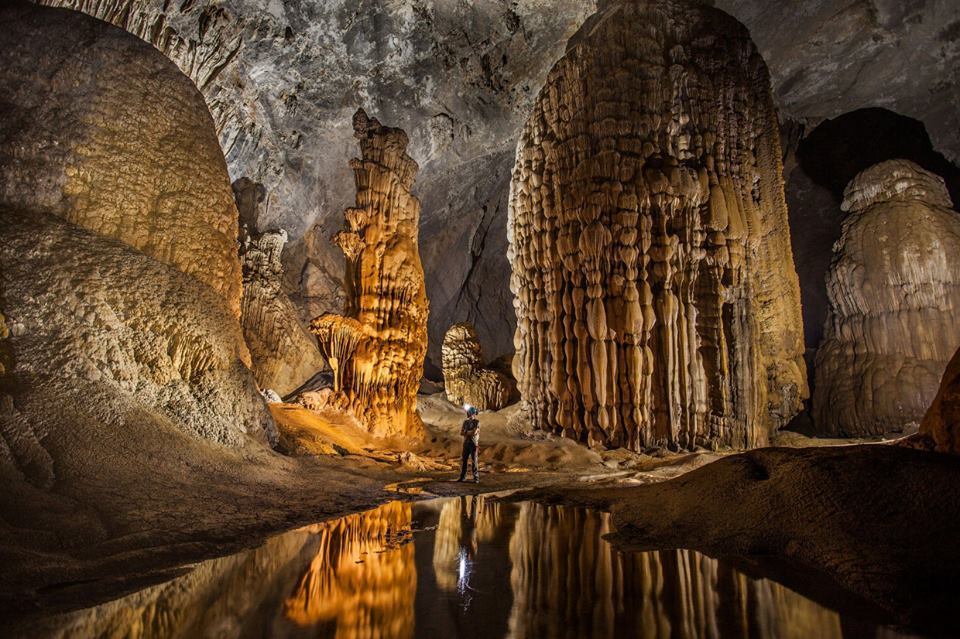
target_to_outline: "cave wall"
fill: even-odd
[[[827,278],[830,307],[815,365],[814,419],[818,432],[846,436],[872,436],[901,433],[918,423],[935,396],[944,369],[960,343],[960,330],[955,319],[960,306],[960,215],[950,208],[952,204],[943,179],[906,160],[887,160],[860,173],[847,186],[842,207],[848,214]]]
[[[722,12],[683,2],[658,3],[622,2],[589,18],[552,71],[520,139],[512,184],[508,233],[517,319],[514,370],[523,401],[535,425],[593,443],[637,449],[654,445],[688,448],[709,444],[749,447],[765,444],[770,433],[796,415],[807,395],[799,291],[789,240],[776,119],[765,66],[742,26]]]
[[[34,483],[49,487],[56,467],[71,468],[71,456],[82,456],[94,430],[109,429],[119,447],[137,444],[126,439],[131,422],[236,447],[252,440],[273,441],[275,429],[248,368],[249,356],[239,325],[240,267],[236,252],[237,215],[225,165],[204,101],[190,80],[154,49],[120,29],[74,12],[13,2],[0,10],[0,86],[4,97],[0,107],[0,300],[5,321],[2,428],[4,462]]]

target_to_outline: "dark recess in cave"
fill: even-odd
[[[842,201],[843,192],[848,182],[861,171],[882,161],[899,158],[908,159],[944,178],[956,209],[960,198],[960,169],[934,150],[924,123],[882,108],[866,108],[844,114],[832,120],[825,120],[800,142],[797,152],[798,163],[813,181],[830,190],[838,202]]]

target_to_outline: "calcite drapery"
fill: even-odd
[[[818,432],[831,435],[872,436],[902,432],[907,424],[919,422],[936,394],[946,364],[960,345],[960,324],[956,323],[960,305],[960,216],[953,209],[943,179],[906,160],[889,160],[859,173],[846,187],[842,209],[849,212],[826,279],[830,306],[815,364],[814,417]]]
[[[534,425],[589,442],[635,449],[657,444],[686,448],[712,443],[747,448],[767,443],[768,435],[798,412],[807,393],[798,284],[789,241],[777,123],[766,68],[743,26],[722,12],[688,2],[635,0],[611,4],[586,22],[550,74],[519,141],[510,197],[510,257],[518,323],[514,374]]]
[[[355,135],[360,143],[362,159],[351,160],[357,187],[356,206],[345,210],[347,228],[336,235],[335,240],[345,254],[347,267],[345,281],[348,297],[346,315],[325,314],[314,320],[310,326],[334,372],[334,392],[345,396],[350,410],[375,435],[418,435],[423,429],[416,411],[416,395],[422,373],[427,344],[427,323],[428,305],[425,292],[424,276],[417,245],[420,203],[410,192],[418,166],[406,153],[408,138],[403,130],[383,126],[359,109],[353,119]]]
[[[484,368],[483,353],[474,327],[467,323],[459,323],[451,326],[446,332],[441,349],[445,393],[448,400],[456,404],[466,403],[474,406],[480,410],[497,410],[507,405],[512,391],[512,384],[504,375],[496,371]]]

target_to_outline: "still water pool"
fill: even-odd
[[[30,636],[76,637],[295,638],[381,639],[436,638],[582,638],[779,637],[783,638],[896,637],[897,633],[862,620],[848,618],[773,581],[748,577],[728,562],[683,549],[620,554],[602,536],[611,531],[609,515],[581,508],[543,505],[531,502],[507,503],[467,496],[418,502],[393,502],[371,511],[299,529],[271,539],[257,549],[203,563],[183,577],[98,607],[40,620],[31,627]]]

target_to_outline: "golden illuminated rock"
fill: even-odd
[[[953,210],[943,179],[906,160],[890,160],[861,172],[847,186],[842,208],[849,213],[843,224],[842,236],[834,247],[834,258],[826,279],[830,303],[823,340],[817,352],[815,368],[814,419],[818,430],[826,435],[873,436],[902,432],[907,425],[919,423],[934,397],[947,364],[960,345],[960,216]]]
[[[133,433],[145,430],[158,437],[192,437],[238,447],[255,440],[276,442],[276,429],[249,370],[249,355],[239,323],[240,267],[237,251],[237,211],[209,112],[193,84],[158,51],[123,30],[76,12],[16,3],[0,5],[0,184],[0,303],[10,337],[0,340],[0,361],[13,383],[4,386],[17,410],[0,411],[0,438],[12,446],[0,464],[49,478],[56,467],[65,488],[79,458],[100,459],[93,442],[107,433],[118,449],[142,450]]]
[[[417,245],[420,203],[410,192],[418,166],[406,153],[408,138],[402,130],[383,126],[360,109],[355,113],[353,121],[355,135],[360,143],[362,157],[351,161],[357,187],[356,206],[345,210],[347,227],[334,238],[345,254],[347,267],[345,280],[348,298],[345,316],[326,314],[314,320],[311,327],[334,373],[334,391],[346,396],[349,409],[375,435],[420,435],[422,424],[416,412],[416,394],[422,374],[427,345],[427,324],[428,304],[425,293],[424,276]]]
[[[932,440],[934,449],[940,452],[960,454],[960,349],[958,349],[946,368],[939,390],[932,404],[924,416],[920,426],[920,433]]]
[[[497,410],[507,405],[512,391],[512,384],[505,376],[498,372],[484,368],[483,353],[474,327],[466,322],[452,325],[446,332],[442,346],[442,362],[445,394],[449,401],[456,404],[470,404],[481,410]]]
[[[198,279],[221,294],[233,314],[239,315],[241,288],[240,264],[237,255],[237,213],[224,160],[206,103],[196,87],[172,62],[145,43],[118,28],[96,21],[65,20],[73,11],[21,7],[11,9],[17,36],[5,39],[0,84],[4,87],[3,116],[0,120],[0,204],[17,209],[49,212],[102,235],[115,238]],[[58,43],[38,54],[36,42]]]
[[[758,446],[800,410],[807,391],[798,280],[793,265],[782,180],[781,149],[767,70],[743,26],[720,11],[690,2],[630,0],[610,4],[585,23],[549,76],[519,141],[510,195],[509,254],[517,319],[514,370],[523,401],[535,426],[595,444],[640,449],[654,444],[691,449],[697,445]]]
[[[292,392],[325,366],[313,336],[300,323],[296,309],[281,288],[283,272],[280,258],[287,236],[284,230],[257,233],[246,227],[242,233],[240,253],[243,276],[243,289],[241,316],[245,339],[250,351],[254,374],[260,387],[273,389],[282,396]]]

